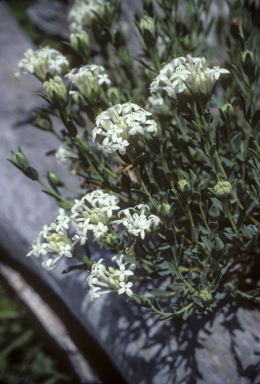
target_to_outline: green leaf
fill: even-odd
[[[140,296],[135,294],[134,293],[131,297],[138,302],[138,303],[147,308],[151,308],[151,304],[150,300],[146,297],[144,296]]]
[[[76,125],[74,124],[72,120],[69,120],[66,124],[66,126],[68,130],[69,135],[72,137],[76,137],[78,132]]]
[[[254,114],[252,120],[252,126],[254,129],[260,120],[260,109],[258,109]]]
[[[194,302],[198,305],[203,308],[204,307],[199,297],[194,294],[191,296],[191,297]]]
[[[157,301],[155,297],[153,297],[151,301],[153,306],[156,310],[161,311],[161,308]]]
[[[159,321],[162,321],[171,319],[174,315],[172,314],[168,315],[164,315],[159,318]]]
[[[202,271],[200,274],[200,280],[203,287],[205,290],[207,288],[206,281],[207,281],[206,276]]]
[[[18,348],[22,347],[25,344],[31,339],[34,333],[34,331],[33,330],[29,330],[25,332],[24,333],[14,340],[3,349],[1,350],[0,355],[0,361],[7,357],[8,355]]]
[[[194,309],[193,307],[189,309],[184,312],[183,316],[183,320],[186,320],[192,313]]]
[[[84,263],[83,264],[73,265],[75,266],[70,266],[65,269],[60,273],[65,274],[66,274],[72,271],[77,270],[85,270],[89,267],[86,266],[88,265]]]
[[[140,190],[131,188],[131,192],[134,192],[138,194],[142,197],[144,197],[148,199],[149,197],[145,192]]]
[[[201,239],[206,246],[209,252],[211,252],[212,248],[212,244],[211,243],[207,238],[202,236]]]
[[[144,151],[142,154],[136,157],[133,163],[133,166],[134,168],[141,164],[144,160],[145,155]]]
[[[173,246],[175,242],[176,236],[175,237],[175,232],[172,228],[168,228],[166,232],[166,241],[171,245],[169,246]]]
[[[0,320],[13,319],[19,317],[20,315],[18,311],[10,310],[6,310],[4,311],[0,311]]]
[[[154,296],[163,296],[169,294],[169,292],[164,290],[158,289],[151,289],[153,290],[149,290],[149,293]]]
[[[242,226],[244,222],[245,217],[247,209],[245,208],[242,210],[241,211],[238,218],[236,226],[238,231],[239,231]]]
[[[174,178],[174,176],[172,172],[170,171],[166,171],[165,174],[165,176],[168,181],[172,181]]]
[[[167,262],[167,265],[168,269],[173,276],[179,277],[175,266],[173,263]]]
[[[216,144],[213,144],[210,149],[209,153],[209,157],[212,159],[215,153],[216,149]]]
[[[137,61],[143,66],[149,70],[154,73],[156,73],[156,71],[154,70],[149,66],[140,58],[138,56],[130,55],[133,59]]]

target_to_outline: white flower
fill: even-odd
[[[71,245],[67,244],[68,245],[63,246],[65,245],[61,245],[59,248],[59,256],[65,256],[70,258],[73,257],[73,256],[71,252]]]
[[[117,260],[118,267],[119,269],[115,271],[114,275],[119,277],[120,282],[122,282],[126,280],[128,275],[129,276],[134,275],[134,274],[131,270],[127,270],[126,267],[127,263],[123,261],[123,258]]]
[[[90,295],[93,302],[95,297],[96,298],[100,297],[101,294],[112,292],[116,292],[119,294],[127,293],[130,297],[133,293],[130,288],[133,284],[127,280],[134,274],[130,269],[134,269],[137,264],[133,258],[129,259],[128,255],[117,255],[112,258],[112,261],[117,261],[118,269],[115,269],[111,267],[107,269],[102,263],[104,259],[100,259],[98,262],[93,264],[90,275],[88,277],[88,284],[90,288]]]
[[[120,295],[124,293],[125,293],[129,296],[132,296],[133,295],[133,291],[130,288],[134,285],[130,282],[126,283],[125,282],[121,282],[118,284],[122,287],[118,290],[118,294]]]
[[[45,270],[49,272],[54,270],[56,267],[55,263],[62,257],[60,256],[59,256],[54,259],[49,259],[43,262],[42,261],[42,266]]]
[[[60,208],[59,211],[60,215],[58,216],[57,217],[55,221],[58,223],[56,229],[57,233],[60,229],[65,228],[63,229],[68,229],[69,227],[70,218],[66,215],[65,214],[65,210],[62,208]]]
[[[44,225],[41,232],[40,232],[39,236],[43,236],[45,238],[47,237],[49,232],[52,228],[50,226]]]
[[[109,231],[110,219],[114,211],[119,209],[118,203],[119,201],[118,197],[111,192],[106,194],[103,190],[97,190],[89,193],[83,196],[81,200],[75,200],[75,204],[71,209],[71,214],[70,218],[72,225],[75,229],[76,233],[72,240],[79,241],[82,246],[87,240],[87,234],[89,230],[93,230],[94,240],[97,241],[102,241],[102,237]]]
[[[100,240],[108,230],[108,227],[101,222],[99,222],[95,227],[94,225],[93,231],[94,239],[96,240]]]
[[[218,80],[220,76],[222,73],[225,74],[229,73],[229,71],[225,69],[221,68],[218,66],[213,66],[213,69],[206,70],[208,74],[212,74],[214,76],[215,80]]]
[[[139,134],[143,135],[145,131],[152,132],[155,136],[157,132],[157,125],[155,121],[151,119],[147,119],[147,117],[152,115],[151,112],[148,112],[134,103],[129,102],[124,104],[119,104],[112,107],[98,115],[96,119],[96,126],[92,132],[92,141],[98,140],[97,147],[105,153],[112,153],[116,151],[123,155],[126,154],[126,148],[129,144],[129,136]]]
[[[78,155],[70,148],[63,144],[56,150],[55,155],[55,157],[58,163],[64,163],[62,164],[70,165],[71,163],[71,159],[78,159]]]
[[[41,254],[45,256],[48,252],[56,256],[56,258],[43,261],[42,266],[45,270],[50,271],[56,268],[54,264],[63,256],[68,257],[73,257],[72,251],[75,243],[71,244],[70,238],[68,236],[67,228],[68,230],[69,217],[65,215],[65,209],[59,209],[59,214],[53,223],[50,224],[50,226],[44,225],[42,230],[39,235],[37,239],[33,241],[32,246],[32,250],[26,255],[29,256],[34,255],[39,258]]]
[[[95,298],[100,297],[101,294],[105,294],[111,292],[117,292],[119,288],[119,280],[113,275],[114,269],[110,267],[108,271],[105,266],[102,263],[103,259],[99,259],[98,263],[94,263],[92,266],[91,272],[87,279],[89,287],[90,287],[90,295],[93,302]],[[106,290],[101,290],[103,288]]]
[[[153,231],[158,227],[160,222],[160,218],[155,215],[151,215],[147,217],[145,214],[145,210],[149,210],[149,206],[144,204],[140,204],[132,208],[128,208],[119,212],[117,216],[121,219],[113,221],[113,223],[118,224],[123,224],[128,232],[135,237],[144,240],[144,239],[148,240],[152,235]],[[133,215],[130,210],[134,211]],[[138,209],[141,211],[137,214]]]
[[[33,74],[37,77],[42,81],[44,81],[48,72],[54,77],[55,73],[61,74],[63,67],[69,65],[68,59],[58,51],[47,46],[46,47],[38,49],[34,53],[32,49],[28,49],[24,54],[24,58],[19,62],[17,67],[15,71],[16,78],[22,74]]]
[[[41,243],[41,238],[40,236],[32,242],[32,250],[25,256],[29,256],[33,255],[38,258],[39,258],[41,254],[44,255],[47,253],[46,246],[46,245]]]
[[[80,69],[74,68],[66,75],[78,89],[80,93],[89,99],[94,99],[99,96],[101,90],[101,86],[104,82],[109,85],[111,82],[108,77],[108,75],[104,73],[104,67],[95,64],[87,65],[78,68]]]

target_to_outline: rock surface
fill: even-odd
[[[5,159],[10,157],[10,150],[16,151],[19,144],[35,168],[43,175],[45,169],[52,169],[67,179],[68,184],[72,186],[72,178],[62,166],[58,166],[53,158],[43,157],[46,152],[57,147],[58,142],[43,132],[29,125],[30,110],[42,102],[33,94],[41,90],[41,84],[30,76],[23,76],[19,82],[13,78],[13,70],[22,56],[23,52],[32,45],[15,23],[4,4],[0,1],[0,77],[1,91],[0,96],[1,132],[1,175],[0,244],[9,252],[10,260],[18,259],[34,271],[52,287],[53,291],[57,293],[88,331],[92,333],[110,356],[128,384],[243,384],[257,384],[260,380],[260,366],[259,362],[260,348],[259,336],[260,311],[241,301],[239,307],[231,299],[222,301],[212,324],[207,317],[194,316],[184,323],[179,319],[169,322],[161,323],[146,310],[134,303],[124,306],[124,298],[110,295],[102,296],[93,306],[87,294],[86,274],[80,271],[66,275],[61,275],[61,271],[68,265],[64,259],[53,273],[47,274],[42,270],[40,260],[33,257],[25,258],[30,243],[36,237],[43,224],[47,224],[56,216],[57,208],[53,200],[41,192],[37,182],[30,181]],[[94,249],[97,259],[101,256],[100,251]]]

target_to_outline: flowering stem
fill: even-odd
[[[227,215],[229,220],[232,227],[232,228],[238,237],[238,238],[243,245],[243,241],[239,234],[232,217],[229,209],[228,202],[228,201],[225,202],[223,202],[223,207]]]
[[[226,173],[222,165],[218,154],[216,150],[214,156],[215,158],[219,169],[223,175],[226,181],[228,181],[228,178]],[[244,208],[234,191],[233,190],[232,195],[233,199],[236,199],[238,204],[239,208],[243,210]],[[246,211],[246,215],[254,224],[258,224],[258,221],[252,217],[251,216],[248,211]],[[209,137],[210,141],[213,146],[214,142],[211,134],[210,132]],[[214,170],[212,163],[211,161],[212,169]],[[207,144],[207,139],[206,142]]]
[[[180,310],[176,312],[174,312],[166,313],[158,310],[154,308],[153,309],[154,312],[159,315],[166,316],[171,316],[169,315],[175,316],[184,312],[188,309],[192,307],[193,305],[194,307],[194,302],[191,303],[184,307]]]
[[[175,107],[173,110],[174,117],[176,121],[177,125],[180,130],[181,134],[183,135],[183,139],[187,142],[187,135],[184,129],[183,128],[178,115]],[[193,158],[193,155],[191,151],[190,147],[188,147],[189,155],[190,153],[191,158]]]
[[[186,205],[186,206],[188,214],[189,219],[191,224],[193,234],[196,244],[198,244],[198,239],[196,231],[195,226],[192,215],[189,204]]]
[[[64,188],[67,188],[65,189],[72,191],[70,192],[75,192],[77,194],[82,194],[82,191],[79,191],[69,186],[65,185],[64,184]]]
[[[178,266],[178,264],[175,252],[174,246],[171,246],[172,255],[174,260],[175,267],[178,275],[182,282],[188,287],[190,291],[195,292],[197,291],[185,280],[185,279],[182,275]]]
[[[212,232],[208,225],[208,223],[207,223],[205,215],[201,205],[201,203],[199,203],[199,207],[202,218],[206,228],[210,236],[211,239],[212,235]]]
[[[144,191],[148,196],[150,201],[155,209],[156,209],[157,211],[156,206],[153,200],[144,183],[140,173],[139,166],[139,164],[135,169],[136,175],[137,173],[138,180]]]
[[[73,204],[66,199],[64,198],[60,195],[55,192],[51,189],[43,182],[39,179],[38,178],[38,182],[47,190],[51,193],[51,195],[55,196],[57,199],[63,201],[72,206]]]
[[[102,176],[101,176],[92,162],[89,157],[87,153],[85,153],[87,152],[81,149],[81,151],[86,160],[89,164],[94,174],[98,177],[101,182],[103,181],[103,180]]]
[[[87,257],[83,258],[76,254],[73,254],[73,258],[74,257],[77,259],[90,266],[92,266],[92,263],[89,259],[85,258]]]
[[[160,154],[162,155],[160,156],[162,160],[164,167],[167,173],[168,171],[169,173],[169,168],[164,154]],[[172,180],[169,181],[172,189],[174,189],[174,184]]]

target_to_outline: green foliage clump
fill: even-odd
[[[57,76],[65,73],[64,58],[55,61],[51,56],[59,54],[44,49],[28,53],[18,66],[17,75],[24,73],[40,73],[45,92],[39,95],[50,104],[34,111],[35,127],[56,135],[63,145],[51,153],[60,161],[66,163],[73,174],[81,177],[85,192],[71,188],[53,172],[47,172],[48,186],[40,179],[38,174],[24,159],[21,150],[11,160],[24,174],[44,186],[45,192],[54,197],[60,207],[60,214],[49,227],[44,229],[32,245],[31,255],[52,255],[41,265],[49,271],[55,269],[55,264],[62,257],[76,258],[82,263],[65,269],[64,274],[76,269],[91,269],[88,279],[92,300],[107,292],[127,295],[165,320],[181,314],[185,320],[193,311],[211,312],[228,290],[237,298],[240,294],[259,306],[260,296],[257,286],[259,269],[260,193],[260,129],[259,84],[260,76],[259,53],[260,34],[258,21],[255,17],[259,10],[253,1],[226,1],[227,15],[221,15],[222,2],[218,2],[219,12],[214,16],[210,2],[202,0],[182,2],[165,0],[157,1],[157,8],[151,0],[142,0],[143,9],[137,12],[134,20],[139,46],[133,53],[128,45],[131,27],[120,21],[120,3],[115,0],[101,2],[98,6],[90,1],[87,10],[84,2],[78,1],[68,14],[68,21],[71,32],[71,42],[64,42],[80,61],[81,66],[71,70],[62,78]],[[96,263],[92,261],[88,235],[93,230],[93,239],[113,253],[113,266],[106,267],[103,258]],[[53,125],[52,116],[60,117],[65,129],[58,133]],[[74,195],[65,197],[60,188],[72,191]],[[142,296],[138,294],[139,282],[141,289],[147,288]],[[76,248],[77,244],[83,247],[84,257]],[[74,236],[68,232],[70,223],[74,229]]]

